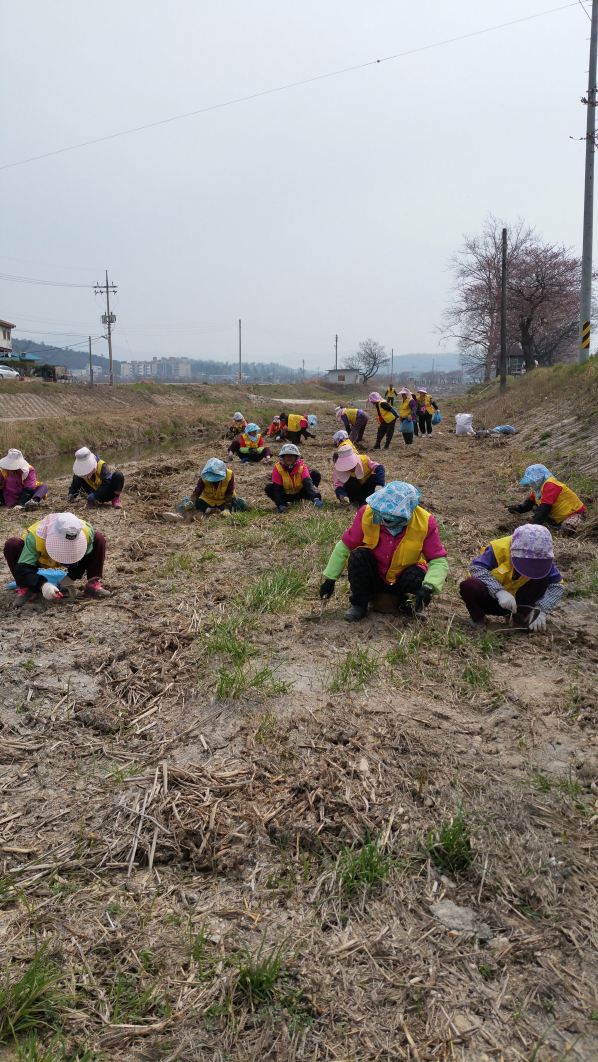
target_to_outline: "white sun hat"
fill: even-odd
[[[46,549],[49,556],[55,561],[69,565],[81,560],[87,549],[88,541],[84,531],[84,523],[72,513],[67,512],[54,515],[48,523],[49,530],[46,536]]]
[[[22,452],[19,450],[14,448],[10,448],[6,456],[0,460],[0,468],[10,471],[20,470],[26,473],[29,471],[30,466],[23,456]]]
[[[87,447],[83,447],[75,452],[75,461],[73,467],[73,471],[74,475],[84,477],[89,475],[97,469],[97,459]]]

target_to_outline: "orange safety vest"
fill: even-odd
[[[231,469],[227,469],[224,479],[220,481],[215,482],[204,480],[204,489],[200,497],[204,501],[211,507],[220,506],[223,502],[233,474]],[[236,497],[236,492],[232,491],[232,497]]]
[[[294,495],[301,491],[303,484],[302,472],[304,467],[303,461],[298,459],[292,474],[286,466],[281,462],[276,462],[275,468],[281,476],[283,481],[283,489],[286,494]]]
[[[289,431],[294,432],[298,432],[303,428],[307,428],[307,418],[308,417],[296,414],[288,414],[287,426]]]
[[[561,490],[556,500],[552,506],[550,514],[551,519],[560,524],[565,519],[574,512],[578,512],[584,509],[583,504],[576,494],[563,483],[559,481],[554,477],[549,477],[542,486],[539,501],[533,491],[532,496],[539,505],[542,501],[542,496],[546,484],[551,483],[561,486]]]
[[[36,522],[23,532],[22,539],[25,540],[28,533],[34,534],[36,549],[39,555],[37,564],[39,568],[65,568],[64,562],[59,562],[52,559],[47,552],[45,540],[37,535],[37,530],[42,520]],[[83,529],[89,545],[89,527],[85,522]]]
[[[417,506],[408,523],[404,534],[395,550],[386,574],[386,579],[389,583],[393,584],[404,569],[410,566],[426,563],[423,553],[423,545],[428,532],[430,514],[421,507]],[[378,544],[380,535],[380,525],[373,524],[373,510],[367,504],[362,517],[362,530],[365,546],[370,549],[375,549]]]
[[[376,403],[376,409],[377,419],[379,424],[385,423],[391,423],[396,419],[395,414],[390,411],[381,410],[380,403]]]

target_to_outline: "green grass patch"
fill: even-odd
[[[445,874],[465,872],[470,866],[473,859],[470,841],[472,832],[467,817],[460,806],[455,816],[449,820],[443,820],[439,827],[430,831],[427,840],[426,851],[434,865]]]
[[[4,982],[0,986],[0,1042],[41,1027],[55,1027],[60,1019],[60,1013],[67,1004],[65,994],[56,987],[64,976],[57,963],[50,958],[47,944],[39,949],[21,977],[12,977],[10,968],[6,970]]]
[[[202,632],[198,640],[204,655],[220,654],[229,658],[233,664],[240,666],[258,653],[258,649],[250,643],[245,635],[251,632],[255,627],[257,622],[256,618],[245,613],[234,611],[212,616],[210,625],[206,631]]]
[[[573,595],[579,597],[587,597],[598,593],[598,560],[593,560],[584,564],[583,568],[575,573],[575,581],[573,589]]]
[[[41,1043],[36,1032],[32,1032],[27,1037],[24,1042],[16,1044],[16,1056],[17,1062],[100,1062],[106,1058],[104,1051],[97,1052],[85,1047],[85,1043],[68,1048],[66,1041],[60,1034],[46,1044]]]
[[[379,665],[379,659],[377,655],[371,654],[369,649],[363,649],[358,647],[353,650],[349,650],[344,657],[337,662],[329,666],[326,688],[329,692],[338,692],[342,690],[354,691],[363,689],[375,673]]]
[[[295,566],[291,565],[263,575],[247,588],[243,596],[242,605],[250,611],[269,613],[280,611],[294,598],[301,595],[304,589],[306,578],[304,573]]]
[[[264,697],[291,692],[294,683],[275,679],[275,671],[265,666],[254,672],[248,667],[238,665],[231,667],[224,666],[217,669],[217,679],[213,685],[216,695],[220,699],[237,699],[253,691],[260,694]]]

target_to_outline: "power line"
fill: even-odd
[[[0,280],[30,284],[57,287],[80,288],[93,289],[94,284],[81,284],[53,281],[35,279],[2,273],[0,273]]]
[[[45,153],[15,162],[1,165],[0,170],[12,168],[50,157],[164,125],[209,112],[229,107],[256,99],[359,70],[482,35],[577,6],[582,0],[574,0],[574,2],[490,27],[384,57],[298,81],[198,109],[168,118],[156,121]]]

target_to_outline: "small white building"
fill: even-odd
[[[351,369],[346,368],[342,369],[327,370],[327,379],[329,383],[345,385],[357,385],[363,383],[363,376],[357,369]]]
[[[0,357],[12,357],[12,347],[11,332],[16,326],[15,324],[0,319]]]

